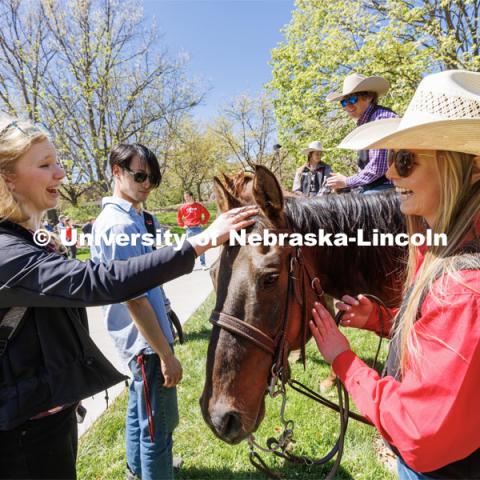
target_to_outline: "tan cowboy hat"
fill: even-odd
[[[321,152],[324,150],[321,142],[319,141],[312,141],[308,146],[309,147],[304,149],[301,151],[301,155],[302,154],[308,155],[310,152],[317,151]]]
[[[325,98],[329,102],[335,101],[356,92],[375,92],[379,95],[385,94],[390,89],[390,83],[385,78],[378,76],[367,77],[361,74],[354,73],[349,75],[344,79],[342,92],[332,92]]]
[[[458,70],[451,70],[430,75],[424,78],[419,85],[403,117],[390,119],[379,120],[362,125],[349,134],[340,144],[339,148],[356,150],[371,149],[409,149],[454,151],[480,155],[480,73]]]

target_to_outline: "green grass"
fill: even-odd
[[[90,257],[90,249],[87,247],[80,247],[78,248],[77,249],[77,260],[81,260],[84,261],[89,259]]]
[[[248,459],[248,447],[245,441],[236,446],[230,446],[217,439],[203,421],[198,402],[203,386],[210,325],[207,319],[214,305],[214,298],[212,294],[185,325],[186,344],[176,346],[176,352],[183,365],[184,377],[178,389],[180,417],[180,424],[175,433],[174,453],[183,457],[185,464],[175,478],[181,479],[224,480],[262,479],[267,478],[252,467]],[[82,480],[100,479],[111,480],[125,479],[124,424],[126,405],[125,392],[92,427],[79,443],[78,478]],[[287,418],[295,419],[296,453],[323,457],[331,447],[338,432],[338,415],[289,389],[288,396]],[[351,420],[347,431],[344,457],[336,478],[362,480],[392,480],[396,477],[379,462],[375,447],[379,439],[374,429]],[[314,343],[310,341],[306,372],[299,363],[292,365],[293,377],[315,388],[320,380],[327,376],[329,369],[316,350]],[[285,464],[282,460],[263,457],[288,479],[323,479],[332,464],[324,468]],[[278,414],[280,406],[279,400],[267,398],[267,415],[256,435],[261,441],[279,432],[280,425]],[[374,335],[364,332],[351,330],[348,335],[353,348],[369,362],[374,356],[377,343]],[[333,391],[328,396],[332,398],[336,397]]]

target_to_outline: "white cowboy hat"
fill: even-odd
[[[349,134],[340,144],[339,148],[356,150],[371,149],[408,149],[454,151],[480,155],[480,73],[458,70],[451,70],[430,75],[424,78],[419,85],[403,117],[390,119],[379,120],[362,125]]]
[[[339,100],[345,96],[357,92],[375,92],[379,95],[386,93],[390,87],[390,83],[385,78],[378,76],[367,77],[361,74],[354,73],[349,75],[344,79],[342,92],[332,92],[325,98],[329,102]]]
[[[323,147],[321,142],[319,141],[313,141],[307,146],[309,147],[304,149],[301,151],[301,155],[302,154],[308,155],[310,152],[317,151],[321,152],[323,151]]]

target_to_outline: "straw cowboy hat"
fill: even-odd
[[[403,117],[379,120],[360,126],[343,139],[338,148],[357,150],[370,149],[412,149],[457,151],[476,155],[480,155],[480,73],[458,70],[451,70],[430,75],[424,78],[419,85]]]
[[[353,93],[360,92],[376,92],[379,96],[386,93],[390,87],[390,83],[385,78],[378,76],[367,77],[361,74],[354,73],[349,75],[344,79],[342,92],[332,92],[325,98],[329,102],[339,100],[344,97]]]
[[[303,154],[307,155],[311,152],[316,151],[322,152],[323,151],[323,147],[320,141],[313,141],[307,146],[309,147],[304,149],[300,152]]]

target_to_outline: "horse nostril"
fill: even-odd
[[[240,415],[234,411],[228,411],[222,415],[214,416],[212,419],[212,423],[219,437],[229,442],[235,442],[241,432],[242,426],[241,422]]]
[[[222,429],[221,435],[230,440],[234,440],[238,435],[241,429],[241,424],[240,417],[237,413],[233,412],[229,412],[223,416]]]

